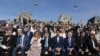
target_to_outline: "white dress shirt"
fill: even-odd
[[[45,40],[45,47],[48,47],[48,36]]]
[[[94,41],[92,39],[93,48],[95,48],[96,47]]]
[[[24,45],[23,44],[25,35],[23,35],[20,40],[21,43],[20,43],[23,47]]]
[[[59,44],[59,37],[57,37],[57,41]]]

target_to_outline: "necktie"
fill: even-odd
[[[30,33],[31,32],[28,32],[28,38]]]
[[[22,44],[22,37],[20,37],[20,44]]]
[[[23,42],[24,38],[23,36],[21,37],[20,38],[20,43],[23,47]]]
[[[45,47],[48,47],[48,38],[46,38],[45,45]]]
[[[57,41],[59,44],[59,37],[57,37]]]
[[[68,39],[69,44],[69,48],[71,45],[71,38]]]

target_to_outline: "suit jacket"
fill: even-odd
[[[28,36],[26,34],[24,37],[23,43],[24,47],[29,47],[30,46],[30,42]],[[20,45],[20,39],[22,38],[18,37],[17,38],[16,46],[18,46],[19,43]]]
[[[41,39],[42,48],[45,47],[46,38],[45,37],[42,41]],[[49,36],[48,41],[48,47],[51,47],[51,38]]]
[[[53,36],[52,43],[52,48],[58,48],[56,47],[63,48],[64,47],[64,43],[63,45],[64,41],[63,37],[59,36],[59,44],[57,41],[57,36],[55,36],[54,38]]]
[[[86,38],[84,37],[82,38],[80,37],[77,39],[76,46],[79,50],[80,49],[85,50],[87,47]]]
[[[5,36],[3,39],[2,44],[7,46],[14,47],[16,43],[16,37],[12,35],[13,36]],[[11,37],[8,41],[7,40],[8,37]]]
[[[75,44],[75,40],[72,36],[71,41],[71,46],[67,46],[69,45],[68,38],[68,37],[64,39],[64,46],[65,50],[67,48],[74,48]]]
[[[88,42],[88,47],[90,52],[95,52],[94,47],[93,49],[93,44],[91,39],[89,39]],[[99,47],[96,39],[94,41],[95,47]]]
[[[28,32],[25,34],[28,36],[29,40],[30,42],[33,36],[33,32]],[[29,35],[27,34],[29,33]]]

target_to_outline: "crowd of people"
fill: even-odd
[[[67,24],[59,23],[55,23],[47,22],[49,23],[39,21],[39,22],[24,23],[20,23],[20,24],[16,22],[11,23],[7,23],[0,26],[0,37],[3,37],[3,41],[1,42],[0,49],[0,56],[3,54],[1,53],[7,52],[6,56],[19,56],[17,55],[19,51],[21,51],[21,55],[24,56],[25,56],[25,55],[27,51],[27,56],[45,56],[43,55],[48,54],[50,56],[54,56],[58,55],[63,56],[71,56],[69,55],[78,56],[92,56],[90,55],[96,56],[100,56],[100,30],[99,26],[95,24],[89,25],[80,26],[76,24],[72,24],[66,23]]]

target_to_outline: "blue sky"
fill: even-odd
[[[100,5],[99,7],[100,3],[100,0],[36,0],[36,1],[38,4],[36,15],[37,15],[37,19],[40,20],[50,20],[57,21],[61,13],[62,14],[66,14],[70,15],[71,18],[72,16],[73,22],[77,23],[78,22],[79,22],[82,18],[85,23],[86,23],[88,19],[94,16],[100,16]],[[27,11],[32,13],[33,19],[35,14],[34,11],[35,11],[34,8],[33,3],[34,5],[35,0],[0,0],[0,19],[11,19],[11,20],[15,18],[22,12]],[[77,5],[78,7],[78,9],[76,9],[72,6]]]

